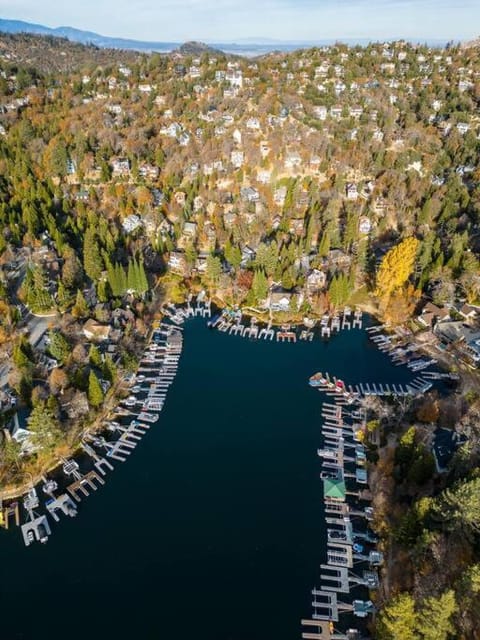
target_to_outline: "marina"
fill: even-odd
[[[42,503],[33,485],[22,501],[26,521],[21,525],[19,502],[1,505],[1,523],[8,529],[12,514],[16,525],[20,526],[25,547],[37,542],[45,544],[52,533],[49,518],[56,524],[60,522],[60,515],[75,517],[78,513],[76,505],[105,485],[105,476],[115,468],[110,461],[125,462],[141,440],[148,432],[149,426],[157,423],[166,400],[168,390],[176,376],[182,351],[183,339],[180,326],[186,318],[199,315],[203,318],[210,317],[210,304],[200,293],[193,308],[191,298],[185,311],[170,304],[165,307],[164,314],[168,320],[155,323],[135,377],[129,384],[130,395],[120,401],[112,415],[119,420],[107,420],[104,425],[104,435],[85,432],[81,442],[81,449],[90,462],[88,470],[81,470],[79,462],[74,459],[60,459],[64,492],[58,497],[55,493],[59,485],[58,480],[43,478],[43,492],[49,499]],[[132,415],[135,419],[124,424]]]
[[[85,435],[75,477],[73,464],[68,466],[69,476],[60,468],[55,487],[50,477],[36,490],[41,504],[32,511],[49,518],[48,544],[39,544],[36,538],[22,558],[16,545],[23,541],[10,533],[2,540],[11,563],[12,582],[2,596],[10,611],[18,611],[14,594],[27,594],[18,568],[25,564],[38,578],[31,588],[40,590],[53,581],[62,586],[56,592],[59,625],[69,626],[70,602],[86,603],[86,593],[111,607],[124,595],[130,602],[128,621],[117,622],[95,615],[96,630],[106,636],[138,632],[138,620],[144,635],[178,635],[177,621],[182,614],[186,584],[197,578],[203,591],[190,611],[197,621],[196,635],[202,640],[221,640],[227,627],[233,640],[260,640],[273,634],[282,640],[298,637],[301,613],[316,624],[304,627],[304,634],[332,628],[328,620],[315,619],[308,611],[322,596],[310,592],[319,572],[347,580],[356,600],[368,604],[361,581],[372,580],[367,572],[380,560],[368,541],[360,538],[372,516],[368,508],[368,486],[354,473],[363,456],[354,438],[354,425],[363,418],[358,406],[332,388],[320,409],[318,397],[304,382],[314,370],[335,365],[336,373],[356,386],[374,370],[385,385],[406,385],[413,377],[408,367],[395,367],[383,351],[368,348],[368,333],[344,330],[335,341],[316,340],[282,344],[272,340],[239,341],[225,333],[208,331],[205,318],[198,316],[184,326],[165,320],[155,328],[147,354],[165,354],[169,335],[168,361],[161,363],[145,358],[127,393],[142,402],[121,408],[106,422],[104,432]],[[346,502],[324,498],[318,509],[318,474],[335,482],[343,455]],[[334,632],[349,616],[368,610],[368,605],[354,605],[344,592],[330,602],[340,616]],[[24,623],[27,635],[48,639],[50,631],[37,607],[35,615]],[[147,398],[166,396],[162,411],[141,411]],[[335,593],[322,587],[339,584],[322,578],[315,588],[319,592]],[[317,456],[317,449],[337,448],[332,459]],[[234,600],[244,603],[242,620],[235,620]],[[321,415],[325,440],[318,446],[318,419]],[[226,556],[229,560],[229,590],[224,590]],[[27,521],[24,504],[17,503],[21,523]],[[320,565],[349,570],[334,575]],[[352,532],[334,520],[349,518]],[[72,638],[85,637],[81,629],[68,631]],[[8,507],[11,529],[15,507],[13,502]],[[133,545],[135,552],[130,560],[124,551]],[[115,556],[122,557],[122,563],[111,563]],[[271,583],[283,585],[273,593]],[[176,372],[181,352],[182,364]]]
[[[242,309],[226,309],[219,313],[215,314],[207,324],[209,328],[233,335],[255,340],[261,340],[296,343],[298,341],[312,342],[315,338],[328,339],[335,334],[345,330],[362,329],[364,323],[362,310],[358,309],[353,310],[346,306],[342,313],[324,314],[319,321],[306,317],[300,325],[285,324],[277,327],[270,322],[266,325],[259,322],[255,316],[244,316]]]
[[[321,432],[323,436],[323,447],[316,450],[318,457],[322,460],[320,477],[323,485],[324,515],[326,526],[326,563],[320,563],[320,586],[312,589],[312,619],[303,619],[300,624],[304,629],[301,637],[305,639],[329,640],[333,638],[353,640],[364,637],[364,627],[341,624],[344,613],[361,620],[376,612],[370,594],[379,587],[378,567],[383,564],[383,556],[376,548],[377,538],[369,527],[374,512],[369,505],[369,493],[362,488],[368,484],[366,452],[361,434],[366,432],[366,413],[361,406],[362,392],[350,392],[342,381],[320,373],[309,377],[310,386],[335,396],[332,402],[323,401]],[[342,401],[346,396],[351,401],[347,409]],[[358,588],[363,596],[362,600],[357,596]],[[346,630],[341,632],[340,626]]]

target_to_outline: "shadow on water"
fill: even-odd
[[[300,636],[300,618],[311,614],[309,592],[318,579],[320,563],[324,561],[324,527],[318,457],[321,396],[306,383],[312,373],[326,370],[350,383],[364,381],[407,382],[408,370],[393,367],[387,357],[370,346],[365,332],[347,331],[327,342],[281,344],[249,341],[209,331],[199,319],[187,322],[181,366],[160,418],[125,464],[117,463],[104,488],[81,503],[79,516],[55,526],[49,544],[25,549],[18,531],[1,534],[2,564],[2,640],[24,639],[31,640],[123,638],[197,640],[289,640]]]

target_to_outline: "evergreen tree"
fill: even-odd
[[[87,394],[90,405],[95,408],[99,407],[104,401],[104,394],[102,388],[98,379],[95,373],[91,370],[89,375],[88,384],[88,390]]]
[[[261,301],[266,299],[268,295],[268,284],[267,279],[264,273],[261,269],[255,271],[252,283],[252,290],[256,301]]]
[[[423,640],[447,640],[455,631],[451,619],[457,608],[454,591],[450,589],[437,598],[433,597],[427,598],[422,604],[417,623],[417,629],[420,635]]]
[[[111,383],[115,381],[117,377],[117,369],[110,355],[106,354],[102,367],[102,376]]]
[[[446,488],[436,501],[433,512],[436,519],[443,523],[444,527],[449,530],[463,531],[468,537],[475,533],[480,533],[480,477],[472,480],[462,481],[450,488]]]
[[[209,282],[215,285],[218,283],[222,270],[220,258],[218,256],[208,255],[206,263],[206,276]]]
[[[49,337],[50,341],[48,349],[50,354],[60,363],[62,364],[66,361],[70,354],[71,349],[70,345],[66,339],[60,331],[49,331]]]
[[[103,261],[101,256],[97,237],[95,231],[89,227],[85,233],[83,249],[84,267],[85,273],[92,281],[96,281],[99,279],[103,269]]]
[[[376,630],[378,640],[418,640],[418,635],[416,629],[417,618],[416,616],[413,597],[407,593],[402,593],[386,604],[381,611],[379,616]]]
[[[102,366],[103,362],[100,351],[96,345],[92,344],[90,347],[88,355],[89,361],[90,364],[94,367],[100,368]]]
[[[324,257],[328,255],[331,246],[330,233],[328,229],[326,229],[322,235],[322,236],[318,250],[318,254],[322,257]]]
[[[136,268],[137,272],[138,289],[138,293],[142,295],[146,293],[149,290],[149,286],[147,276],[145,270],[143,259],[141,259],[137,264]]]
[[[77,318],[86,318],[89,314],[89,308],[87,304],[86,300],[82,292],[78,289],[76,296],[76,300],[73,308],[72,309],[72,315]]]
[[[46,407],[44,403],[40,403],[35,406],[27,420],[29,429],[32,433],[32,443],[42,451],[49,451],[55,448],[60,440],[62,434],[57,421],[52,411]]]

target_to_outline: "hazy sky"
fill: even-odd
[[[259,37],[286,40],[318,40],[336,38],[369,38],[373,40],[397,38],[457,40],[474,38],[480,34],[480,0],[76,0],[0,0],[0,17],[21,19],[54,27],[67,25],[98,32],[104,35],[161,41],[180,41],[196,39],[224,42],[242,38]]]

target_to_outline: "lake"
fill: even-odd
[[[115,462],[104,487],[80,503],[78,518],[61,520],[47,544],[24,547],[19,530],[1,532],[2,584],[2,640],[104,639],[173,640],[288,640],[301,637],[300,618],[311,616],[311,588],[319,582],[319,565],[325,561],[325,534],[319,459],[321,394],[308,386],[308,377],[317,371],[330,372],[349,384],[365,381],[403,383],[412,377],[406,368],[392,366],[387,356],[376,350],[364,331],[344,331],[327,342],[287,344],[249,341],[207,329],[204,319],[194,319],[185,324],[184,347],[179,370],[158,423],[152,427],[126,463]]]

